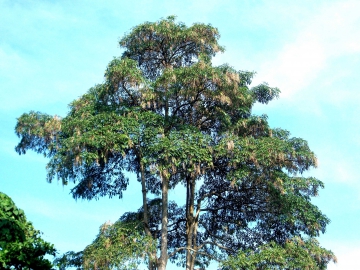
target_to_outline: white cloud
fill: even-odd
[[[330,68],[329,63],[332,59],[360,52],[360,20],[360,2],[351,1],[345,2],[338,2],[322,7],[319,13],[309,20],[294,40],[290,40],[274,58],[264,63],[260,69],[258,78],[282,89],[282,98],[292,98],[302,89],[308,86],[316,79],[323,70]]]
[[[268,63],[264,66],[267,71],[265,75],[262,79],[278,86],[283,89],[282,98],[286,98],[293,92],[295,92],[307,86],[308,83],[315,78],[317,73],[324,67],[326,59],[324,53],[323,53],[321,44],[316,40],[312,40],[309,38],[297,43],[296,46],[292,45],[286,46],[285,48],[279,56],[275,63]]]
[[[335,245],[333,245],[332,251],[334,252],[336,256],[338,261],[336,264],[332,263],[329,264],[327,268],[329,270],[355,270],[359,269],[360,261],[359,263],[360,249],[358,245],[348,245],[344,246],[343,243],[338,243]]]
[[[0,60],[1,58],[0,65],[0,71],[2,76],[10,77],[15,78],[17,74],[9,72],[13,68],[17,68],[19,72],[23,71],[23,69],[27,66],[24,62],[24,61],[19,55],[14,52],[6,52],[4,49],[0,48]],[[30,71],[28,68],[27,72]]]
[[[360,177],[357,164],[358,160],[354,160],[354,155],[347,156],[343,153],[341,149],[336,150],[330,147],[326,149],[322,149],[322,152],[318,154],[319,163],[318,168],[314,172],[318,178],[323,179],[328,179],[332,182],[347,184],[351,185],[358,184],[360,188],[360,184],[358,180]]]
[[[352,208],[359,209],[360,193],[360,174],[358,168],[358,158],[356,153],[348,153],[343,149],[341,147],[335,148],[328,145],[327,148],[323,146],[320,151],[318,151],[317,155],[319,162],[318,168],[309,172],[310,175],[315,177],[325,182],[326,189],[339,186],[350,190],[348,191],[355,195],[347,201],[347,206],[352,205]]]

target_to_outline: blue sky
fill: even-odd
[[[221,35],[220,43],[225,46],[226,52],[214,58],[214,64],[228,63],[238,69],[258,72],[253,84],[265,81],[280,88],[282,92],[280,98],[266,106],[258,105],[253,109],[256,114],[268,114],[271,126],[289,130],[293,136],[306,139],[319,159],[319,167],[306,174],[320,178],[325,184],[325,188],[314,201],[331,220],[325,235],[319,238],[323,246],[334,251],[339,261],[336,265],[332,264],[327,269],[358,269],[358,258],[360,254],[360,172],[360,119],[360,77],[360,1],[354,1],[229,1],[177,1],[173,0],[161,1],[14,1],[0,0],[0,191],[10,195],[17,205],[24,210],[29,220],[44,233],[44,238],[53,243],[62,252],[82,249],[93,240],[102,222],[117,220],[122,213],[135,209],[141,204],[139,187],[134,180],[122,199],[101,199],[97,201],[75,201],[69,194],[70,187],[64,187],[59,183],[47,184],[46,179],[46,159],[31,152],[19,157],[13,150],[18,141],[14,131],[17,116],[32,110],[65,116],[68,109],[67,105],[97,83],[101,83],[106,66],[113,57],[122,54],[117,41],[134,26],[145,21],[155,21],[170,15],[178,15],[178,20],[190,25],[195,22],[209,23],[218,28]],[[182,190],[174,190],[170,196],[182,198]]]

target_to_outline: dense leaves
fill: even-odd
[[[139,229],[139,223],[125,223],[118,220],[115,224],[107,223],[103,224],[96,239],[81,252],[67,252],[53,262],[60,269],[67,269],[67,267],[75,267],[79,269],[137,269],[137,267],[146,257],[146,253],[154,250],[154,245],[151,238],[144,235],[144,231]]]
[[[175,17],[171,16],[158,22],[153,23],[149,22],[134,27],[131,32],[123,37],[120,41],[120,46],[127,48],[123,54],[123,58],[130,58],[135,60],[148,79],[155,79],[162,73],[164,69],[169,67],[178,68],[191,65],[197,62],[197,58],[202,54],[206,56],[212,56],[218,52],[223,51],[222,47],[218,45],[217,41],[219,37],[218,30],[210,25],[198,24],[188,27],[182,23],[175,23]]]
[[[276,244],[275,242],[270,242],[267,244],[259,247],[256,251],[250,250],[240,251],[236,257],[231,258],[222,264],[224,270],[255,270],[262,269],[260,270],[281,269],[304,269],[321,270],[326,269],[326,265],[335,258],[332,252],[329,251],[320,247],[317,241],[314,239],[303,240],[299,237],[287,240],[283,245]]]
[[[46,254],[55,256],[55,250],[52,244],[45,241],[40,237],[41,233],[37,230],[35,230],[32,224],[26,220],[25,214],[21,209],[17,208],[13,201],[5,194],[0,192],[0,269],[26,269],[30,270],[41,269],[51,269],[52,265],[50,261],[44,258]]]

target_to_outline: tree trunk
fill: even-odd
[[[194,204],[195,196],[195,180],[190,177],[187,177],[187,187],[186,210],[186,232],[187,236],[186,237],[187,241],[186,258],[186,270],[193,270],[195,261],[196,253],[195,248],[196,250],[196,239],[193,238],[196,237],[195,230]]]
[[[147,236],[153,237],[149,228],[148,206],[147,203],[147,194],[145,178],[145,171],[143,163],[141,161],[141,155],[140,157],[140,165],[141,181],[142,189],[143,207],[144,211],[143,215],[143,219],[144,229]],[[149,264],[148,266],[149,270],[156,270],[156,254],[150,253],[149,256]]]
[[[168,192],[169,180],[167,176],[163,174],[162,175],[162,214],[161,235],[161,242],[160,257],[158,261],[158,269],[161,270],[165,270],[166,268],[168,257],[167,251],[168,247],[168,238],[167,240],[168,234]]]

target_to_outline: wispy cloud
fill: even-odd
[[[333,59],[351,54],[356,54],[360,52],[360,33],[358,30],[360,27],[360,14],[356,11],[360,10],[360,2],[354,1],[344,1],[325,5],[311,18],[306,23],[294,39],[287,42],[280,51],[276,53],[274,58],[265,61],[259,71],[260,79],[267,81],[273,85],[276,85],[282,89],[282,98],[292,99],[301,90],[307,87],[312,83],[319,78],[320,73],[327,69],[336,67],[330,66]]]
[[[338,190],[339,193],[334,200],[341,200],[342,198],[346,198],[347,195],[341,192],[348,190],[348,195],[352,194],[350,198],[345,202],[348,208],[351,204],[354,209],[360,209],[359,200],[360,202],[360,173],[358,169],[359,159],[358,154],[342,148],[334,142],[330,141],[328,146],[324,145],[320,147],[320,151],[318,151],[317,155],[319,162],[318,168],[309,172],[309,175],[313,176],[321,180],[325,183],[326,189],[324,192],[336,193],[336,189],[340,187],[341,191]],[[353,149],[357,149],[355,145]],[[331,142],[334,145],[330,145]]]
[[[76,3],[59,4],[33,1],[31,4],[27,3],[23,4],[17,3],[8,4],[0,3],[1,12],[0,21],[0,34],[4,37],[0,42],[0,86],[1,90],[0,95],[1,101],[0,110],[13,110],[17,108],[31,108],[33,104],[42,105],[54,104],[62,102],[66,104],[83,93],[96,83],[101,83],[104,70],[109,60],[119,52],[117,45],[118,34],[114,28],[107,28],[108,21],[100,16],[101,12],[94,8],[87,5]],[[113,40],[110,46],[109,37]],[[114,25],[120,24],[117,21]]]
[[[359,259],[358,257],[360,253],[359,243],[349,243],[345,246],[344,243],[333,243],[333,247],[332,250],[335,254],[337,258],[338,262],[336,264],[332,263],[329,264],[327,268],[329,270],[355,270],[359,268]]]

